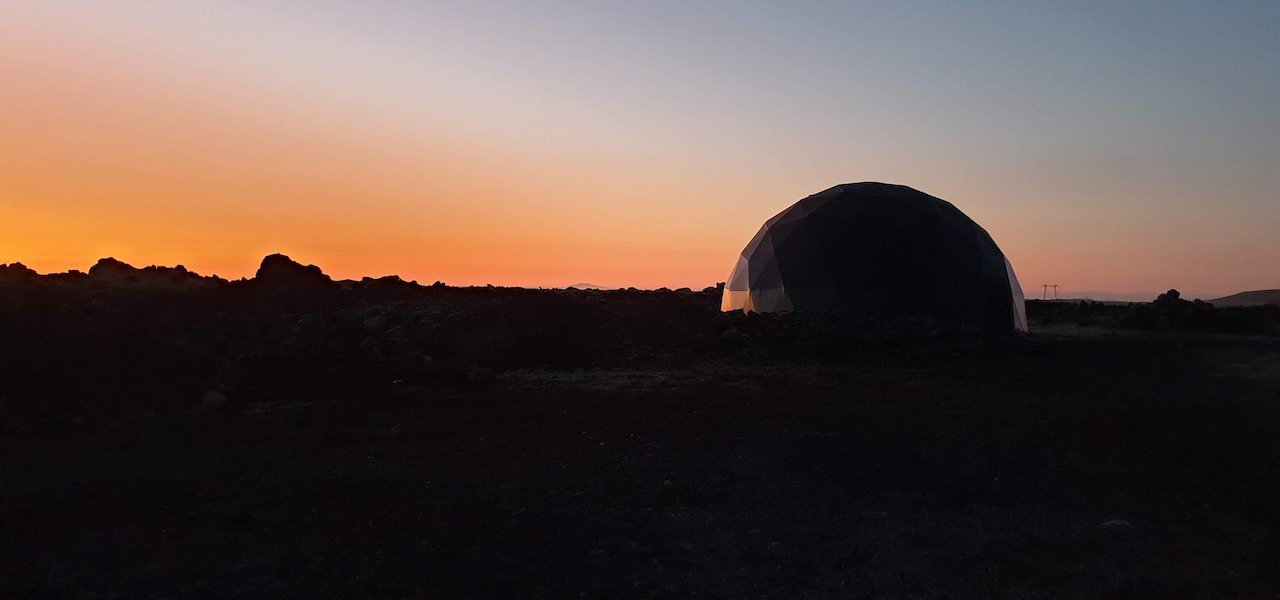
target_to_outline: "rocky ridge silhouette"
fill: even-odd
[[[112,257],[100,258],[86,273],[76,270],[59,273],[41,274],[19,262],[0,265],[0,284],[15,284],[45,282],[83,282],[102,287],[117,287],[143,289],[203,289],[232,285],[249,285],[262,291],[282,293],[299,292],[320,292],[352,287],[356,282],[334,280],[315,265],[300,263],[283,254],[277,253],[264,257],[253,278],[233,281],[214,275],[201,275],[180,264],[172,267],[153,265],[139,268]],[[375,279],[366,277],[358,283],[420,287],[414,282],[405,282],[396,275]]]

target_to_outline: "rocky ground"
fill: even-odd
[[[751,316],[718,313],[718,291],[536,290],[423,286],[391,279],[340,282],[279,256],[266,259],[256,278],[232,283],[176,269],[138,269],[105,259],[85,274],[38,276],[19,266],[0,266],[0,572],[4,596],[320,596],[559,597],[676,596],[856,597],[1269,596],[1280,584],[1280,334],[1272,309],[1218,311],[1172,297],[1133,307],[1030,302],[1033,335],[996,338],[925,322],[874,323],[817,315]]]

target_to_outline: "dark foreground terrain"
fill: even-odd
[[[828,317],[720,315],[716,291],[607,292],[420,287],[389,279],[339,283],[279,259],[249,281],[229,283],[171,271],[145,273],[110,264],[96,273],[38,278],[10,268],[0,287],[0,596],[202,596],[679,597],[1273,597],[1280,584],[1280,341],[1273,312],[1226,313],[1168,303],[1133,308],[1031,303],[1033,336],[996,338],[919,323],[851,323]]]

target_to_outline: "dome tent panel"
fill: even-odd
[[[1016,277],[1012,265],[1006,257],[1005,261],[1005,265],[1007,272],[1007,278],[1010,283],[1011,289],[1011,299],[1014,316],[1014,326],[1017,331],[1025,332],[1029,331],[1026,312],[1025,296]]]
[[[764,313],[780,310],[833,311],[875,318],[924,317],[991,330],[1027,330],[1021,292],[1010,264],[988,233],[948,202],[905,186],[876,183],[844,184],[807,197],[769,219],[742,252],[724,292],[722,309]]]

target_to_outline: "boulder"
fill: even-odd
[[[139,269],[112,257],[100,258],[89,270],[88,274],[91,280],[96,282],[111,283],[136,282],[138,277]]]
[[[16,262],[12,264],[0,264],[0,282],[17,283],[33,281],[38,275],[35,271],[20,263]]]
[[[338,285],[318,267],[314,265],[303,265],[282,254],[272,254],[264,258],[252,281],[257,288],[265,291],[283,293],[325,291],[337,289]]]
[[[183,266],[167,267],[154,265],[139,269],[111,257],[99,259],[88,271],[88,278],[94,283],[115,286],[150,288],[180,288],[203,287],[227,283],[223,279],[213,276],[206,277],[190,271]]]
[[[228,401],[227,397],[222,393],[216,390],[209,390],[204,395],[202,399],[202,404],[205,408],[214,409],[224,408],[227,405]]]

